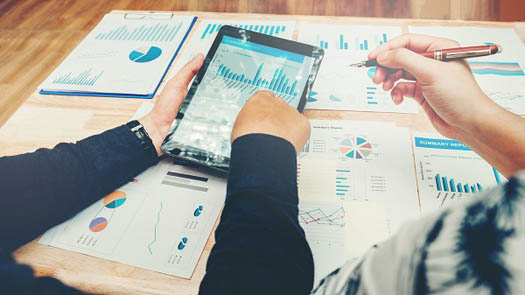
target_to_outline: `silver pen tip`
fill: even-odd
[[[354,67],[362,67],[365,65],[361,62],[359,63],[352,64],[349,66]]]

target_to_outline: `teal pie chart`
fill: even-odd
[[[143,63],[150,62],[156,59],[162,54],[162,50],[158,47],[154,46],[151,46],[147,47],[143,47],[133,50],[129,55],[129,59],[133,62],[139,63]]]

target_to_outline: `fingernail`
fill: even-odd
[[[386,61],[389,53],[387,50],[386,52],[384,52],[380,54],[379,55],[377,59],[379,62],[383,62]]]

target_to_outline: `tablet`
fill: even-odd
[[[230,26],[222,26],[205,59],[203,66],[197,74],[162,146],[162,150],[167,154],[183,161],[199,164],[223,171],[227,171],[229,166],[231,130],[238,113],[244,104],[252,95],[261,90],[269,90],[292,106],[302,112],[315,79],[324,54],[323,50],[317,47]]]

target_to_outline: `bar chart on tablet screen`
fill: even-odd
[[[199,52],[206,55],[219,31],[224,25],[230,25],[235,27],[254,31],[281,38],[290,39],[292,38],[295,27],[295,21],[265,21],[249,19],[238,21],[234,20],[212,19],[202,19],[198,24],[194,32],[186,43],[180,55],[175,61],[175,63],[169,74],[167,80],[171,78],[188,62]]]

